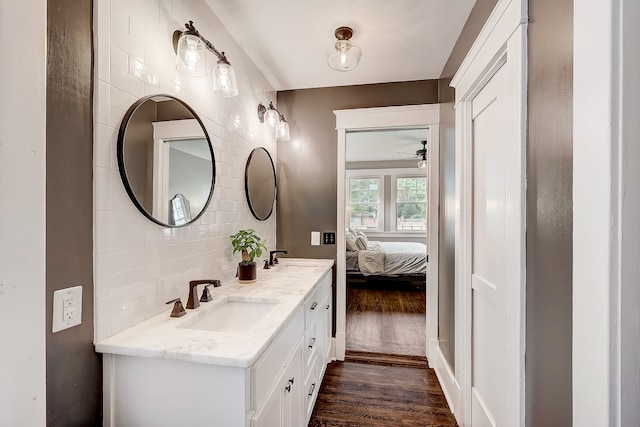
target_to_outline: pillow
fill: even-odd
[[[356,231],[351,228],[347,227],[345,231],[346,235],[351,235],[354,240],[354,242],[357,236]]]
[[[347,233],[345,237],[346,237],[346,250],[349,251],[357,251],[358,249],[357,245],[356,244],[356,240],[351,234]]]
[[[358,232],[357,235],[355,242],[356,245],[359,250],[366,250],[367,248],[368,243],[368,239],[366,235],[362,232]]]

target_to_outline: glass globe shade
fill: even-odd
[[[204,44],[197,36],[183,32],[178,42],[176,58],[176,69],[180,72],[187,75],[195,77],[204,77],[207,73],[206,52],[206,48]]]
[[[213,90],[216,95],[223,97],[233,97],[239,94],[235,72],[231,65],[225,62],[218,62],[214,71],[214,80],[213,84],[214,86]]]

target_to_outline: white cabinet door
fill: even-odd
[[[280,426],[282,423],[282,401],[283,393],[279,386],[270,396],[260,412],[251,419],[251,427],[271,427]]]
[[[304,412],[303,393],[303,374],[302,370],[303,354],[302,342],[300,342],[285,372],[283,380],[285,385],[282,387],[283,393],[282,406],[283,420],[282,427],[296,427],[304,425],[302,421]]]
[[[302,425],[303,409],[303,382],[302,365],[303,353],[302,340],[299,340],[297,345],[276,385],[269,396],[266,400],[264,405],[251,420],[251,427],[298,427]]]

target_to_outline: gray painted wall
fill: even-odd
[[[567,426],[572,424],[571,409],[572,250],[572,120],[573,0],[529,0],[529,61],[527,170],[528,175],[527,216],[526,422],[526,426]],[[439,83],[441,108],[441,178],[439,336],[443,353],[453,368],[454,364],[454,249],[454,205],[448,202],[454,192],[455,164],[453,91],[447,86],[497,1],[493,0],[478,0],[444,69]]]
[[[526,426],[567,426],[572,424],[572,255],[572,234],[573,136],[572,132],[573,66],[573,0],[529,0],[530,23],[528,33],[529,52],[528,125],[527,167],[528,173],[527,207],[526,378]]]
[[[472,45],[498,0],[477,0],[446,64],[439,80],[440,124],[440,187],[439,286],[438,304],[440,348],[451,369],[455,369],[455,184],[455,133],[454,92],[449,83]]]
[[[304,257],[335,258],[336,246],[310,246],[310,231],[336,231],[337,187],[337,135],[333,110],[437,103],[437,80],[422,81],[296,90],[279,92],[277,108],[285,115],[290,126],[291,140],[278,143],[277,174],[278,178],[277,219],[277,247],[289,250],[289,256]]]
[[[101,361],[93,346],[93,189],[92,66],[92,2],[80,0],[48,1],[48,30],[46,141],[46,329],[46,401],[48,426],[86,426],[101,425],[102,391]],[[53,291],[74,285],[83,285],[82,325],[51,334]]]

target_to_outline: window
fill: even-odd
[[[380,177],[353,177],[348,180],[349,184],[349,204],[350,208],[349,223],[350,227],[354,229],[365,230],[382,230],[382,219],[380,206],[382,198],[381,196],[382,184]]]
[[[411,233],[423,235],[426,231],[427,211],[427,178],[423,170],[415,168],[396,169],[387,169],[347,170],[346,190],[347,200],[346,224],[353,229],[376,233]]]
[[[400,232],[409,231],[426,231],[427,192],[426,177],[412,176],[414,177],[396,177],[396,198],[395,202],[396,210],[396,231]]]

